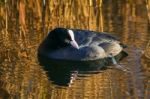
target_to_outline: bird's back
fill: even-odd
[[[75,37],[75,39],[79,45],[80,48],[78,49],[76,49],[70,46],[68,47],[57,50],[52,53],[49,54],[49,58],[50,57],[57,59],[75,60],[85,61],[90,60],[94,60],[102,58],[106,58],[111,51],[114,53],[115,52],[114,56],[115,55],[119,54],[119,51],[120,53],[122,49],[117,38],[108,33],[101,32],[97,32],[91,31],[86,30],[72,29],[74,33]],[[115,51],[116,49],[116,53]]]

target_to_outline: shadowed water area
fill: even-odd
[[[0,98],[5,99],[79,99],[150,99],[150,32],[150,1],[148,0],[45,0],[47,1],[31,0],[1,0],[0,3]],[[123,67],[124,70],[117,68],[113,65],[106,62],[95,61],[94,63],[88,62],[78,63],[78,62],[51,60],[45,59],[37,56],[39,46],[46,36],[49,31],[56,27],[60,27],[84,29],[95,31],[108,32],[118,37],[122,42],[128,46],[125,50],[129,55],[118,62],[120,56],[116,57],[119,66]]]

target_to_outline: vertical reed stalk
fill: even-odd
[[[5,31],[4,38],[6,41],[4,42],[8,42],[4,44],[9,45],[8,40],[9,42],[8,38],[9,40],[8,31],[8,2],[9,1],[5,0]]]
[[[25,0],[20,0],[19,5],[19,21],[21,26],[20,35],[21,39],[23,37],[25,39],[26,39],[26,21],[24,20],[26,20],[25,7]],[[25,41],[26,40],[24,40],[24,41]]]
[[[150,1],[148,0],[146,0],[146,6],[147,10],[148,22],[150,25]],[[145,56],[150,59],[150,40],[149,40],[145,50]]]
[[[5,0],[5,12],[6,10],[5,15],[6,13],[5,18],[5,23],[6,31],[7,33],[8,27],[8,19],[7,6],[7,0]]]
[[[146,5],[148,18],[149,24],[150,22],[150,1],[148,0],[146,0]]]
[[[100,0],[100,27],[102,28],[100,28],[103,33],[103,17],[102,4],[102,0]]]
[[[41,14],[41,9],[39,0],[36,0],[37,10],[37,11],[39,18],[41,18],[42,14],[41,16],[42,12]],[[41,21],[42,20],[40,20],[40,21]]]
[[[45,18],[46,6],[46,2],[47,1],[43,0],[42,5],[42,28],[44,34],[45,32]]]

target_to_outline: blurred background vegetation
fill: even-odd
[[[47,99],[51,96],[51,99],[82,99],[86,97],[90,99],[144,99],[150,99],[150,70],[149,66],[150,62],[150,33],[150,0],[0,0],[0,87],[0,96],[4,99],[11,97],[12,99],[17,98],[24,98]],[[101,74],[95,75],[85,79],[81,79],[75,82],[74,87],[65,89],[56,88],[48,82],[45,71],[39,66],[37,58],[37,50],[38,46],[42,40],[46,37],[47,33],[55,27],[75,28],[106,32],[110,32],[120,37],[122,42],[130,46],[131,45],[129,52],[132,56],[129,57],[130,60],[126,61],[133,72],[130,76],[125,74],[120,71],[114,70],[108,70]],[[135,73],[139,71],[144,71],[145,77],[147,79],[142,80],[138,80],[140,76]],[[139,54],[139,48],[145,57],[141,59],[141,54]]]

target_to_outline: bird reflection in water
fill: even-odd
[[[71,85],[76,78],[77,78],[79,74],[87,74],[91,73],[90,74],[94,73],[95,74],[101,72],[103,70],[107,69],[107,67],[111,65],[112,63],[113,65],[112,58],[108,58],[102,59],[91,61],[71,61],[61,60],[49,59],[45,57],[39,55],[38,58],[40,64],[43,68],[46,72],[47,70],[47,76],[48,76],[50,81],[54,84],[60,86],[71,86]],[[121,52],[117,55],[113,58],[115,58],[116,62],[118,62],[124,58],[128,55],[126,52],[123,51]]]

